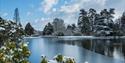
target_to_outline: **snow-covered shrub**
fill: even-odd
[[[28,58],[30,55],[30,51],[29,50],[26,42],[22,42],[18,43],[14,42],[7,41],[9,42],[5,42],[3,46],[1,46],[0,51],[0,63],[29,63]]]
[[[1,45],[0,46],[0,63],[29,63],[28,57],[30,56],[30,52],[28,48],[28,43],[22,41],[24,40],[22,39],[25,34],[23,29],[21,25],[16,25],[18,24],[12,21],[9,21],[5,20],[0,17],[0,28],[3,28],[1,29],[0,30],[0,44],[3,44]]]
[[[52,59],[54,60],[48,60],[47,61],[46,56],[42,56],[42,58],[41,63],[76,63],[74,59],[74,58],[69,57],[61,55],[61,54],[57,55]]]

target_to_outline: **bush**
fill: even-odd
[[[24,40],[22,39],[25,34],[23,29],[22,26],[18,25],[16,25],[18,24],[12,21],[9,21],[5,20],[0,17],[0,28],[3,28],[1,29],[0,30],[0,42],[2,42],[2,44],[0,48],[0,63],[29,63],[28,57],[30,56],[30,52],[28,48],[28,43],[25,42],[21,42]]]
[[[64,36],[64,33],[63,32],[59,32],[58,31],[57,36]]]
[[[43,57],[42,61],[40,62],[43,63],[48,63],[47,59],[45,58],[47,57]]]
[[[63,60],[63,56],[61,55],[57,55],[56,60],[58,62],[62,62]]]
[[[0,49],[0,63],[29,63],[28,58],[30,56],[30,52],[28,48],[27,43],[23,42],[20,42],[18,45],[16,42],[12,42],[8,41],[9,42],[5,42],[4,44]]]
[[[41,63],[49,63],[47,62],[52,63],[76,63],[74,59],[74,58],[67,57],[60,54],[58,55],[56,55],[53,60],[47,61],[46,57],[43,57],[42,55],[42,59]]]

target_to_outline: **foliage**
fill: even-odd
[[[64,56],[60,54],[58,55],[56,55],[53,60],[48,60],[47,61],[46,56],[42,56],[42,58],[41,63],[76,63],[74,59],[74,58]]]
[[[9,21],[5,20],[0,17],[0,39],[1,37],[0,42],[3,42],[9,39],[9,40],[14,41],[20,41],[21,40],[23,35],[25,35],[23,28],[19,25],[18,25],[14,22],[13,21]]]
[[[55,18],[52,23],[54,30],[54,32],[64,32],[65,31],[65,27],[64,20],[59,18]]]
[[[56,36],[64,36],[64,33],[62,32],[58,32]]]
[[[47,59],[45,58],[47,57],[43,57],[41,61],[41,63],[48,63]]]
[[[0,63],[29,63],[28,58],[30,56],[30,52],[28,48],[27,43],[23,42],[21,42],[18,44],[15,43],[17,42],[13,42],[7,41],[9,42],[5,42],[4,44],[0,49]]]
[[[75,30],[76,26],[75,24],[70,25],[72,26],[72,30]]]
[[[90,21],[91,32],[93,32],[94,28],[94,22],[96,18],[96,16],[97,14],[95,9],[90,8],[88,13],[89,23]]]
[[[79,27],[81,32],[84,34],[88,35],[90,31],[91,31],[89,18],[87,14],[87,13],[88,12],[83,9],[80,10],[80,15],[78,21],[78,27]]]
[[[81,9],[79,14],[77,26],[75,24],[69,25],[69,23],[66,29],[65,26],[64,21],[63,19],[55,18],[51,25],[52,26],[48,26],[48,23],[45,27],[43,31],[43,35],[49,35],[60,36],[65,35],[70,36],[74,35],[76,36],[83,35],[87,35],[102,36],[120,36],[125,35],[124,31],[125,32],[124,28],[125,26],[125,11],[122,16],[122,17],[119,18],[117,23],[116,20],[114,22],[114,14],[115,14],[114,10],[115,10],[114,8],[106,9],[101,10],[98,14],[95,9],[90,8],[88,11],[87,11],[83,9]]]
[[[45,27],[43,31],[43,35],[51,35],[53,32],[53,27],[51,23],[48,23]]]
[[[68,24],[67,29],[73,30],[73,28],[70,24],[69,26]]]
[[[123,12],[123,14],[119,20],[121,23],[118,24],[121,25],[121,29],[124,34],[122,35],[125,35],[125,28],[124,30],[125,26],[125,12]]]
[[[67,25],[66,31],[65,35],[70,36],[74,35],[73,34],[73,31],[75,31],[75,25],[71,24],[73,25]]]
[[[61,55],[57,55],[56,60],[58,62],[62,62],[63,60],[63,56]]]
[[[80,10],[80,13],[78,21],[78,26],[83,35],[89,35],[104,36],[114,36],[118,35],[118,36],[122,35],[125,30],[123,28],[125,27],[124,23],[125,21],[124,17],[125,19],[125,13],[123,13],[123,15],[120,20],[117,20],[119,21],[115,23],[113,20],[114,16],[113,15],[115,14],[114,10],[116,9],[112,8],[108,9],[110,10],[104,9],[99,13],[96,13],[96,10],[91,8],[90,8],[88,12],[83,9]]]
[[[29,36],[35,33],[33,32],[35,31],[33,27],[32,27],[30,23],[27,23],[25,27],[25,31],[26,35],[30,35]]]
[[[75,59],[68,58],[65,63],[75,63],[74,60]]]
[[[72,35],[77,36],[81,36],[82,34],[80,32],[76,32]]]
[[[23,29],[19,24],[18,26],[15,22],[11,21],[8,21],[1,18],[0,19],[0,42],[4,43],[3,44],[2,46],[1,44],[0,51],[0,63],[29,63],[28,57],[30,56],[30,51],[29,50],[26,42],[23,42],[23,39],[22,39],[25,34]]]
[[[114,24],[113,19],[114,9],[110,9],[109,11],[106,9],[105,9],[101,11],[100,14],[99,13],[95,20],[95,31],[94,29],[95,35],[103,36],[106,36],[111,35],[112,31],[113,33],[113,28]]]

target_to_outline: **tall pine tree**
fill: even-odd
[[[90,24],[91,26],[89,19],[88,15],[87,17],[87,12],[83,9],[80,10],[80,15],[78,19],[78,26],[81,32],[85,35],[89,35],[91,30]]]
[[[96,22],[95,25],[95,31],[94,31],[96,34],[97,35],[105,36],[110,35],[113,31],[112,27],[113,29],[113,22],[112,18],[113,20],[114,9],[110,9],[109,11],[106,9],[105,9],[101,11],[100,14],[97,15],[95,22]]]
[[[48,23],[43,30],[43,35],[52,35],[52,34],[54,30],[53,29],[53,25],[50,23]]]
[[[30,23],[27,23],[25,27],[25,31],[26,35],[30,35],[34,34],[34,30],[35,31],[33,27],[32,27]]]

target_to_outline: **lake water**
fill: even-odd
[[[49,59],[52,59],[55,55],[60,54],[64,55],[65,56],[74,57],[76,62],[79,63],[125,63],[125,40],[123,39],[76,39],[74,40],[70,38],[69,39],[57,38],[25,38],[26,41],[29,42],[29,49],[30,49],[32,54],[31,55],[29,58],[30,62],[33,63],[40,63],[41,59],[41,55],[47,55],[45,56]]]

